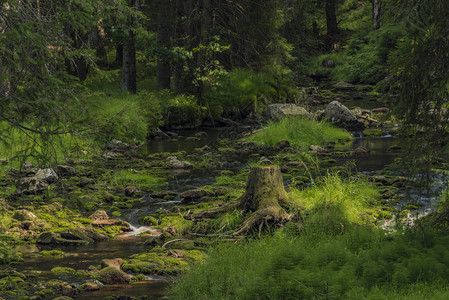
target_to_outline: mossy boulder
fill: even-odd
[[[100,281],[105,284],[126,284],[131,282],[132,276],[114,267],[110,266],[102,269],[95,274],[94,277],[95,277]]]
[[[91,229],[86,228],[78,229],[70,229],[60,232],[46,232],[41,234],[38,239],[36,243],[39,244],[67,245],[85,245],[91,243],[95,241],[99,241],[107,239],[105,235],[98,233]]]

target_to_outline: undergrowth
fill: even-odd
[[[449,267],[449,237],[437,236],[433,231],[426,229],[413,230],[400,234],[386,236],[383,232],[364,226],[352,228],[341,235],[309,234],[307,231],[300,236],[292,236],[284,229],[273,236],[236,245],[232,244],[222,244],[209,252],[209,259],[205,264],[196,266],[193,270],[180,278],[173,287],[170,294],[171,299],[437,299],[440,295],[447,296],[448,292],[444,284],[448,283]]]

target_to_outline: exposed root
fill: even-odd
[[[235,209],[236,208],[236,204],[230,204],[232,205],[228,205],[214,208],[206,210],[196,214],[187,215],[183,218],[194,221],[197,220],[201,220],[207,218],[214,218],[221,214],[229,212]]]
[[[287,213],[280,207],[273,206],[266,208],[257,210],[256,212],[252,213],[248,219],[244,222],[238,231],[237,231],[232,235],[239,235],[247,233],[254,228],[258,228],[259,232],[259,236],[260,235],[265,224],[269,229],[269,224],[273,224],[277,226],[280,226],[291,220],[291,215]]]

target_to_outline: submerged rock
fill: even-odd
[[[326,108],[324,112],[324,117],[331,122],[337,126],[344,129],[351,131],[363,131],[365,128],[365,124],[356,117],[354,113],[349,110],[346,106],[337,101],[332,101]]]
[[[300,116],[311,118],[313,117],[305,108],[298,106],[294,104],[271,104],[264,110],[264,115],[267,119],[272,120],[277,120],[281,119],[285,117]]]

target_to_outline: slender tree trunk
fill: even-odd
[[[122,66],[123,60],[123,44],[120,44],[116,46],[116,52],[115,65],[118,67]]]
[[[136,93],[137,88],[136,87],[136,55],[134,41],[134,34],[129,34],[133,36],[128,37],[133,40],[128,42],[123,48],[122,68],[122,72],[121,89],[125,91],[128,91],[132,93]]]
[[[383,2],[380,0],[372,0],[372,4],[373,20],[373,29],[376,30],[380,28],[381,26],[381,18],[382,14]]]
[[[130,23],[131,29],[129,30],[127,39],[123,48],[122,72],[121,89],[135,94],[137,89],[136,84],[137,81],[136,76],[136,59],[135,38],[135,34],[133,26],[133,23],[138,21],[133,19]],[[134,5],[137,11],[140,9],[140,0],[135,0]]]
[[[326,0],[325,5],[326,16],[327,28],[327,35],[334,37],[338,32],[338,26],[336,16],[336,0]]]
[[[171,17],[170,10],[171,6],[170,4],[171,0],[158,0],[158,34],[157,38],[159,50],[157,65],[157,85],[158,89],[170,89],[171,72],[170,63],[167,57],[166,53],[170,47]]]
[[[174,15],[175,20],[176,20],[174,28],[175,45],[178,47],[183,47],[185,43],[184,42],[184,36],[185,28],[183,25],[182,20],[184,16],[184,10],[185,12],[184,5],[185,5],[184,0],[175,0]],[[183,69],[183,61],[175,61],[173,69],[173,89],[179,93],[182,93],[183,89],[182,79]]]

